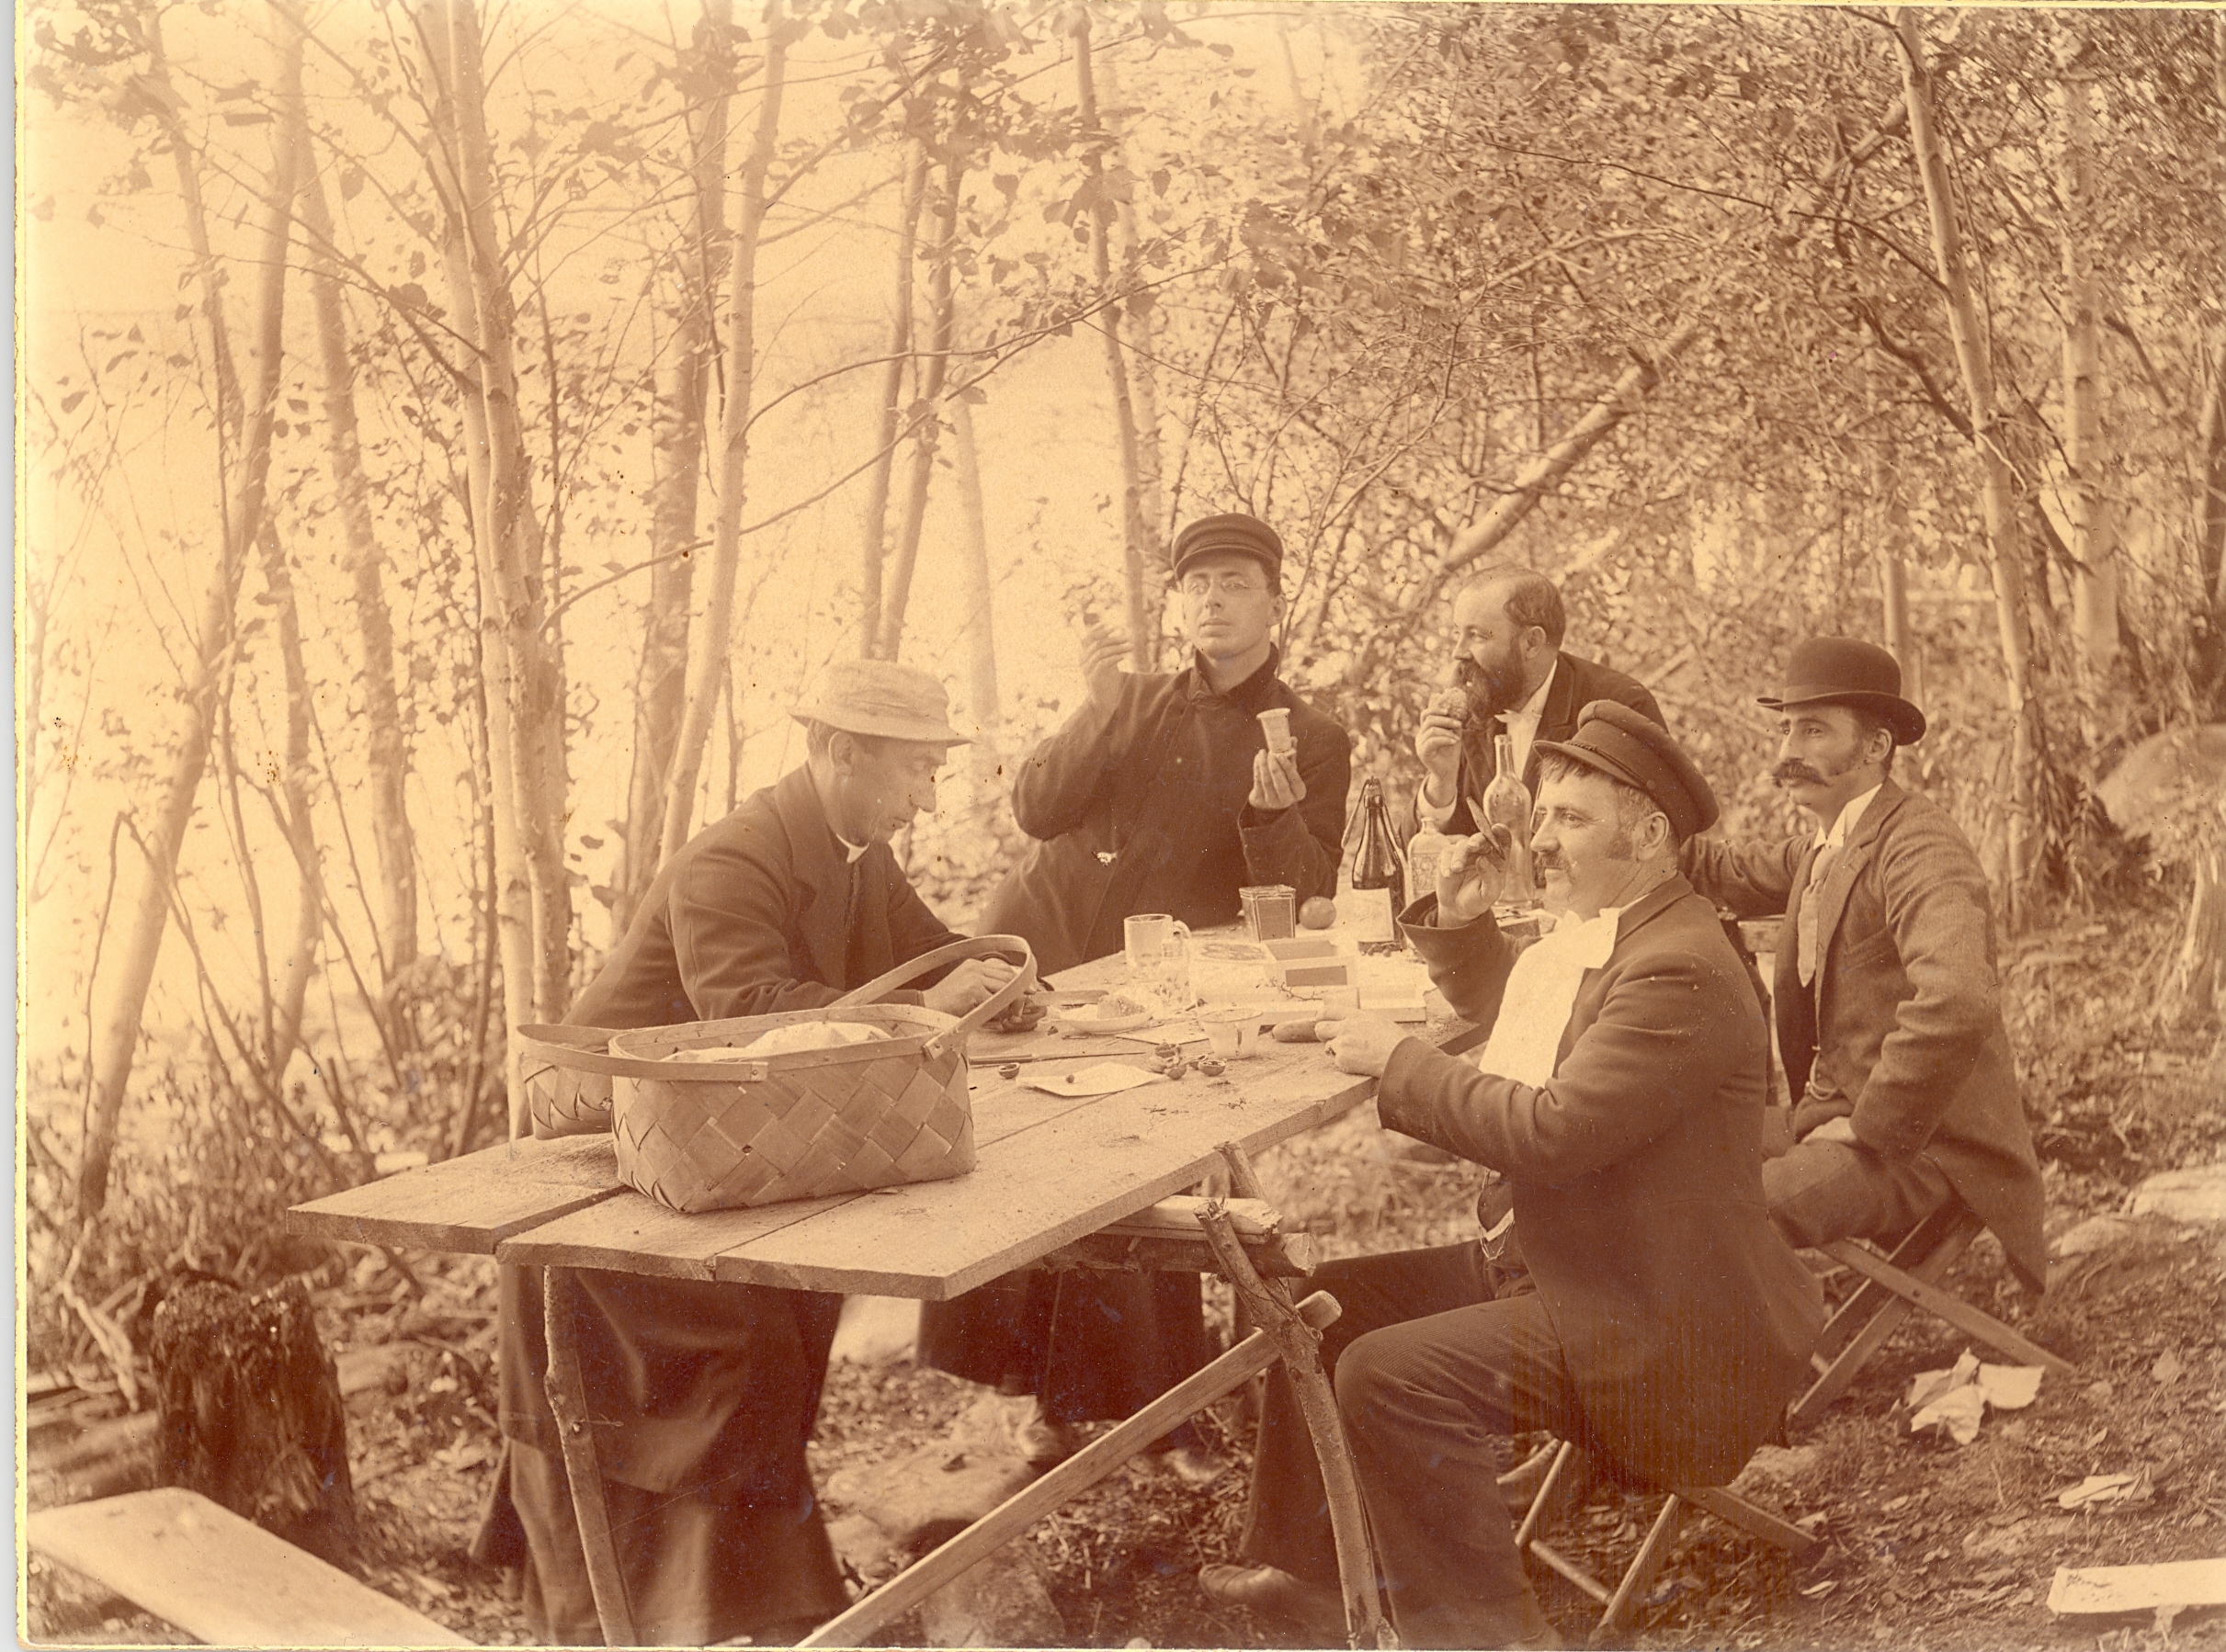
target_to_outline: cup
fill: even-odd
[[[1266,734],[1267,751],[1277,754],[1287,754],[1294,750],[1294,741],[1289,728],[1289,710],[1286,707],[1272,707],[1256,714]]]
[[[1210,1055],[1225,1059],[1234,1058],[1239,1055],[1242,1042],[1243,1024],[1235,1020],[1208,1021],[1205,1025]]]
[[[1255,1015],[1250,1015],[1239,1024],[1239,1058],[1249,1058],[1258,1054],[1268,1037]]]
[[[1125,959],[1132,986],[1158,1014],[1170,1015],[1187,1012],[1195,1001],[1191,980],[1188,926],[1166,913],[1133,914],[1124,921]]]

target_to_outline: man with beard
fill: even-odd
[[[1125,637],[1094,628],[1083,641],[1085,703],[1019,765],[1013,794],[1015,819],[1035,841],[985,908],[983,929],[1027,938],[1046,975],[1121,950],[1129,915],[1166,911],[1194,927],[1236,921],[1242,885],[1289,884],[1300,900],[1334,893],[1350,769],[1350,740],[1342,728],[1301,699],[1278,675],[1282,541],[1265,521],[1232,512],[1187,524],[1172,546],[1174,581],[1193,653],[1180,672],[1124,673]],[[1209,1356],[1196,1275],[1024,1271],[922,1311],[922,1363],[1039,1400],[1022,1440],[1034,1461],[1052,1462],[1073,1450],[1075,1421],[1123,1418],[1198,1368]],[[1216,1470],[1186,1424],[1164,1460],[1186,1478],[1208,1479]],[[1291,749],[1269,750],[1259,714],[1286,711]]]
[[[579,1269],[575,1330],[623,1581],[644,1644],[786,1643],[844,1607],[847,1598],[816,1500],[805,1454],[842,1299],[824,1294]],[[841,661],[793,715],[805,726],[806,763],[692,838],[659,872],[629,929],[571,1009],[571,1024],[624,1029],[811,1009],[956,937],[925,905],[890,851],[890,837],[935,803],[937,774],[961,736],[948,725],[944,687],[927,673],[889,662]],[[602,1644],[554,1420],[546,1402],[541,1270],[505,1265],[499,1275],[500,1418],[506,1448],[473,1554],[486,1563],[522,1566],[528,1628],[537,1643]],[[1011,979],[1012,964],[971,959],[894,998],[961,1016]]]
[[[1777,782],[1817,821],[1817,830],[1773,843],[1695,840],[1683,862],[1694,886],[1746,918],[1781,915],[1773,999],[1779,1047],[1793,1095],[1792,1149],[1766,1162],[1762,1179],[1774,1220],[1797,1246],[1857,1236],[1891,1245],[1947,1201],[1959,1198],[1997,1234],[2016,1273],[2035,1291],[2044,1288],[2043,1189],[2004,1024],[1988,884],[1970,843],[1944,809],[1891,779],[1893,752],[1925,734],[1924,713],[1901,695],[1901,668],[1888,651],[1853,639],[1811,639],[1792,651],[1782,691],[1759,702],[1780,714]]]
[[[1481,572],[1459,588],[1452,604],[1459,685],[1434,698],[1421,719],[1414,747],[1427,773],[1416,798],[1416,813],[1449,834],[1466,836],[1478,830],[1474,805],[1496,773],[1494,736],[1510,733],[1516,773],[1536,797],[1538,781],[1533,754],[1537,742],[1566,740],[1575,730],[1581,709],[1597,699],[1623,704],[1660,725],[1666,721],[1648,689],[1620,673],[1561,651],[1567,620],[1561,594],[1550,580],[1526,569],[1498,568]]]
[[[1544,746],[1534,848],[1557,927],[1519,956],[1493,922],[1505,854],[1493,836],[1464,843],[1401,924],[1458,1013],[1491,1029],[1481,1055],[1458,1058],[1377,1017],[1338,1022],[1328,1051],[1343,1071],[1380,1077],[1376,1098],[1385,1123],[1508,1177],[1527,1273],[1497,1268],[1480,1241],[1326,1263],[1310,1279],[1344,1308],[1322,1338],[1400,1645],[1523,1648],[1561,1645],[1528,1582],[1495,1477],[1494,1435],[1549,1430],[1655,1485],[1722,1485],[1779,1422],[1823,1316],[1817,1284],[1769,1223],[1760,1186],[1766,1035],[1753,989],[1712,909],[1678,873],[1679,845],[1718,812],[1707,782],[1664,730],[1625,705],[1587,706],[1572,740]],[[1322,1646],[1343,1640],[1335,1557],[1320,1473],[1288,1378],[1278,1366],[1267,1379],[1241,1565],[1205,1567],[1199,1583],[1212,1597],[1293,1619]]]

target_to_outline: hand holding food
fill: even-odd
[[[1474,836],[1454,840],[1440,860],[1437,887],[1437,927],[1455,927],[1471,922],[1490,910],[1498,899],[1506,877],[1513,839],[1505,826],[1490,825]]]
[[[1415,752],[1426,769],[1425,799],[1439,808],[1448,807],[1454,799],[1460,758],[1460,740],[1467,711],[1466,695],[1459,688],[1447,688],[1433,697],[1425,707],[1415,735]]]

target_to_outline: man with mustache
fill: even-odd
[[[1375,1076],[1383,1122],[1508,1177],[1527,1272],[1509,1273],[1483,1241],[1329,1262],[1312,1276],[1345,1310],[1322,1338],[1400,1644],[1413,1647],[1524,1647],[1561,1646],[1528,1584],[1498,1488],[1493,1435],[1549,1430],[1658,1485],[1722,1485],[1778,1425],[1823,1318],[1818,1285],[1769,1223],[1760,1184],[1766,1034],[1749,979],[1712,909],[1678,873],[1679,846],[1718,813],[1707,781],[1662,727],[1620,703],[1589,705],[1571,740],[1543,746],[1534,846],[1557,927],[1518,956],[1491,915],[1505,869],[1502,845],[1474,837],[1449,856],[1435,891],[1409,906],[1401,926],[1459,1013],[1491,1029],[1481,1055],[1458,1058],[1375,1016],[1338,1022],[1328,1051],[1343,1071]],[[1212,1597],[1295,1620],[1318,1646],[1343,1643],[1336,1566],[1320,1473],[1288,1379],[1278,1366],[1268,1376],[1241,1565],[1205,1567],[1199,1584]]]
[[[1597,699],[1620,703],[1661,725],[1665,721],[1651,692],[1626,674],[1561,651],[1567,623],[1561,594],[1550,580],[1527,569],[1502,567],[1482,571],[1463,584],[1454,597],[1451,615],[1458,632],[1454,667],[1459,685],[1432,698],[1419,723],[1414,747],[1427,772],[1416,798],[1416,814],[1449,834],[1469,835],[1478,831],[1474,804],[1496,773],[1494,736],[1510,733],[1516,773],[1536,797],[1538,779],[1531,755],[1537,742],[1568,740],[1584,707]]]
[[[1989,888],[1971,844],[1944,809],[1892,780],[1893,753],[1925,734],[1925,715],[1901,694],[1901,668],[1888,651],[1854,639],[1820,637],[1793,651],[1780,692],[1759,702],[1780,715],[1777,782],[1817,821],[1819,830],[1774,843],[1694,840],[1683,861],[1693,886],[1745,918],[1781,915],[1773,999],[1779,1047],[1794,1098],[1791,1149],[1766,1162],[1763,1183],[1776,1224],[1798,1246],[1857,1236],[1890,1245],[1949,1200],[1959,1198],[1998,1235],[2015,1272],[2035,1292],[2045,1286],[2042,1183],[2003,1021]]]
[[[645,1644],[705,1645],[746,1637],[782,1645],[844,1608],[847,1596],[820,1514],[805,1454],[842,1299],[828,1294],[581,1270],[575,1330],[625,1588]],[[697,835],[658,872],[634,921],[570,1011],[571,1024],[626,1029],[814,1008],[956,937],[924,904],[892,854],[890,837],[936,801],[936,775],[962,736],[948,725],[945,689],[927,673],[890,662],[837,661],[793,714],[805,728],[806,763]],[[499,1279],[500,1417],[505,1450],[473,1554],[487,1563],[523,1566],[527,1624],[537,1643],[602,1644],[554,1420],[545,1401],[541,1270],[505,1265]],[[1011,979],[1013,965],[971,959],[892,999],[962,1015]]]

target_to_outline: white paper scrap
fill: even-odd
[[[1039,1062],[1022,1082],[1027,1086],[1064,1097],[1091,1097],[1115,1093],[1149,1083],[1165,1081],[1164,1075],[1119,1062],[1106,1061],[1070,1069],[1053,1062]]]
[[[1990,1408],[2010,1409],[2022,1409],[2034,1403],[2045,1370],[2039,1366],[2007,1366],[1981,1364],[1978,1384]]]
[[[2226,1604],[2226,1557],[2158,1564],[2089,1567],[2058,1567],[2046,1602],[2051,1612],[2061,1615],[2118,1613],[2168,1606],[2187,1607]]]
[[[1976,1438],[1983,1417],[1985,1399],[1976,1384],[1968,1384],[1951,1388],[1927,1403],[1911,1417],[1912,1432],[1935,1425],[1944,1426],[1959,1444],[1970,1444]]]

